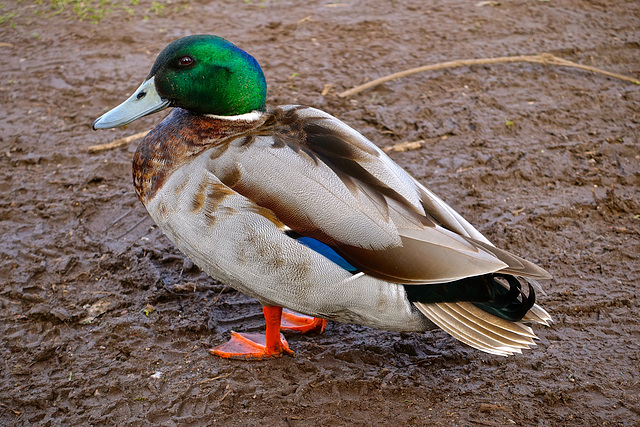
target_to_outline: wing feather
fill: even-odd
[[[499,271],[535,278],[548,278],[548,274],[535,265],[495,247],[479,232],[444,202],[410,176],[369,140],[345,124],[324,112],[308,107],[286,106],[275,109],[264,125],[252,131],[252,135],[231,141],[227,150],[214,150],[209,166],[211,170],[224,183],[259,205],[272,210],[279,220],[299,234],[311,237],[331,246],[353,265],[374,276],[398,283],[427,283],[444,282]]]

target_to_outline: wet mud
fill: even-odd
[[[36,14],[27,2],[4,7],[17,13],[0,25],[0,190],[0,424],[5,425],[354,425],[636,425],[640,420],[640,216],[640,86],[581,70],[535,64],[472,66],[413,75],[342,100],[338,92],[399,70],[451,60],[549,52],[566,59],[638,78],[640,74],[640,3],[568,0],[497,2],[456,1],[310,2],[283,0],[168,3],[159,15],[138,4],[132,16],[119,8],[96,24],[73,18],[72,12]],[[318,107],[346,121],[383,148],[407,141],[422,141],[419,149],[390,153],[392,158],[456,209],[496,244],[543,266],[554,276],[538,299],[556,320],[550,328],[536,327],[540,345],[509,359],[485,354],[457,342],[442,331],[403,334],[332,322],[323,335],[288,336],[296,356],[251,363],[213,358],[206,349],[228,340],[230,330],[262,331],[260,304],[203,274],[158,231],[133,192],[130,163],[136,144],[89,155],[87,147],[148,129],[162,118],[158,114],[111,132],[91,132],[91,121],[129,96],[146,75],[157,53],[174,38],[197,33],[213,33],[227,38],[255,56],[267,75],[270,105],[298,103]]]

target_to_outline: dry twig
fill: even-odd
[[[201,385],[206,383],[212,381],[220,379],[225,378],[231,375],[231,373],[226,373],[228,374],[219,375],[215,377],[204,380],[199,382],[198,385]]]
[[[147,130],[130,136],[114,140],[109,143],[94,145],[87,148],[88,152],[92,154],[100,152],[117,148],[126,145],[131,142],[138,139],[142,138],[148,134],[149,130]]]
[[[457,60],[419,67],[392,74],[372,81],[337,94],[341,98],[349,97],[386,82],[408,76],[414,74],[427,71],[433,71],[464,66],[479,65],[520,62],[537,63],[545,65],[555,65],[576,68],[600,74],[626,81],[636,84],[640,84],[639,80],[619,74],[610,72],[593,67],[575,63],[555,56],[548,53],[544,53],[537,55],[526,55],[507,57],[487,58],[464,60]]]
[[[396,152],[401,152],[420,149],[425,142],[425,140],[418,140],[416,141],[411,141],[403,142],[386,147],[382,148],[385,153]]]

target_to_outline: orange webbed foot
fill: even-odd
[[[252,359],[257,360],[268,358],[278,357],[284,354],[295,355],[289,347],[287,342],[280,332],[280,326],[282,314],[282,308],[274,306],[263,306],[263,312],[266,323],[266,332],[264,335],[255,333],[243,333],[231,332],[231,341],[211,349],[210,353],[224,358],[245,359]]]
[[[288,332],[304,333],[311,332],[317,332],[321,333],[325,331],[327,324],[327,320],[295,313],[288,310],[283,310],[281,318],[280,330]]]
[[[231,339],[227,342],[210,350],[211,354],[225,358],[240,359],[253,359],[258,360],[266,358],[279,357],[284,354],[295,355],[289,347],[285,338],[280,333],[280,339],[278,343],[270,349],[267,343],[266,335],[257,333],[240,333],[231,331]]]

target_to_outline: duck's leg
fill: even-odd
[[[284,337],[280,333],[280,325],[282,314],[282,308],[273,306],[263,306],[263,312],[266,323],[266,334],[250,333],[243,333],[231,332],[231,339],[226,343],[216,347],[210,350],[211,354],[226,358],[247,359],[260,359],[272,357],[278,357],[284,354],[295,355],[289,347]]]
[[[327,320],[295,313],[285,309],[282,314],[281,327],[281,331],[303,333],[312,332],[317,332],[321,333],[325,331],[327,323]]]

